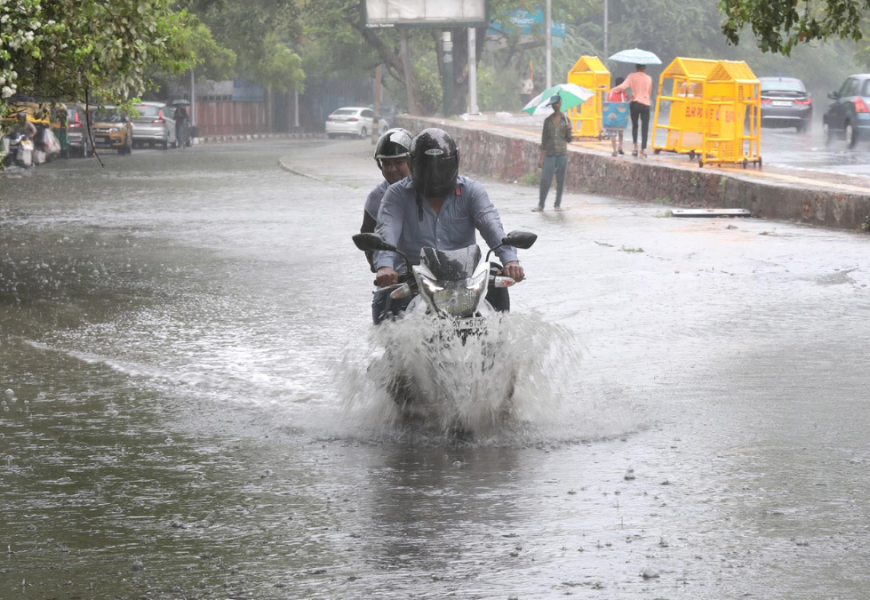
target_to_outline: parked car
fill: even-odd
[[[91,116],[95,149],[115,149],[120,154],[131,154],[133,147],[133,133],[132,126],[127,116],[123,114],[113,106],[106,106],[101,109],[96,107],[91,108]]]
[[[853,148],[862,137],[870,136],[870,79],[870,74],[851,75],[844,83],[839,91],[829,93],[828,96],[832,101],[823,119],[824,140],[827,145],[835,138],[845,138],[848,147]]]
[[[138,116],[134,116],[131,120],[133,131],[133,141],[135,145],[141,146],[147,143],[150,146],[159,145],[165,150],[169,147],[177,148],[177,143],[175,131],[174,110],[162,102],[143,102],[135,106]]]
[[[334,138],[340,135],[349,135],[364,138],[371,134],[373,127],[374,112],[371,108],[353,107],[344,107],[333,112],[326,120],[326,132],[329,138]],[[379,119],[379,131],[385,131],[388,127],[387,120]]]
[[[66,104],[67,116],[67,136],[71,155],[77,154],[83,157],[89,157],[93,155],[92,137],[88,131],[88,125],[86,112],[83,106],[75,104]]]
[[[761,126],[766,127],[795,127],[799,133],[809,131],[811,127],[813,107],[811,94],[807,92],[805,85],[801,80],[795,78],[781,77],[760,77],[761,87]]]

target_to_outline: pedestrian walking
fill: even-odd
[[[520,98],[524,108],[531,100],[534,89],[534,84],[532,78],[527,76],[521,81],[521,87]]]
[[[607,131],[611,139],[612,151],[612,156],[624,155],[623,144],[624,129],[621,127],[619,128],[608,128]],[[607,103],[626,103],[628,100],[626,92],[613,89],[607,95]],[[625,80],[625,78],[620,77],[615,80],[615,86],[620,86]]]
[[[650,115],[650,99],[652,91],[652,78],[645,73],[646,65],[637,64],[635,72],[630,74],[622,84],[613,88],[613,92],[620,92],[627,89],[631,89],[630,112],[632,127],[632,135],[634,147],[632,156],[646,158],[645,150],[647,146]],[[641,125],[641,138],[642,144],[638,150],[638,128],[639,120]]]
[[[540,184],[539,203],[532,212],[540,212],[544,210],[545,203],[554,173],[556,178],[556,196],[553,209],[560,211],[568,158],[567,151],[567,144],[572,140],[572,127],[567,118],[561,111],[562,101],[559,95],[553,95],[547,105],[552,107],[554,113],[545,120],[542,134],[541,151],[538,167],[543,169]]]
[[[185,106],[181,105],[175,110],[175,115],[176,138],[179,149],[183,150],[188,142],[188,124],[189,116]]]

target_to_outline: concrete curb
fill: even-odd
[[[634,200],[682,206],[720,208],[743,208],[751,211],[755,217],[861,231],[862,224],[870,220],[870,191],[861,193],[764,180],[751,173],[732,174],[723,170],[649,162],[615,157],[570,145],[568,170],[565,185],[567,191],[599,194]],[[520,180],[528,174],[536,173],[540,151],[539,142],[495,130],[482,129],[469,122],[457,123],[435,119],[401,116],[395,124],[415,132],[430,127],[440,127],[453,135],[462,150],[462,170],[484,174],[510,181]]]
[[[299,170],[291,165],[284,158],[278,159],[278,166],[283,170],[292,174],[330,185],[334,185],[351,189],[357,189],[353,187],[339,182],[327,180]]]
[[[193,145],[250,141],[263,140],[309,139],[318,139],[326,137],[324,133],[287,133],[285,134],[257,134],[224,136],[211,136],[192,138]]]

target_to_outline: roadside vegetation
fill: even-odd
[[[317,81],[371,77],[377,64],[383,65],[389,94],[404,110],[429,115],[440,110],[443,65],[436,49],[440,32],[433,29],[366,29],[358,0],[0,0],[0,110],[16,95],[128,105],[146,93],[188,76],[192,68],[198,76],[213,79],[241,78],[277,91],[304,90],[306,78]],[[833,89],[851,72],[870,68],[870,21],[862,17],[870,8],[870,0],[822,0],[812,3],[787,0],[720,0],[718,6],[708,0],[609,0],[610,29],[605,52],[602,2],[588,0],[553,0],[554,18],[566,25],[567,36],[554,51],[553,72],[559,81],[581,54],[605,55],[623,48],[637,46],[654,50],[666,64],[676,56],[746,60],[759,75],[789,75],[801,78],[819,94]],[[499,50],[485,50],[486,28],[477,29],[480,105],[485,110],[514,110],[519,108],[519,80],[531,71],[537,90],[544,85],[543,31],[535,31],[532,40],[509,31],[499,41]],[[535,10],[539,3],[531,0],[490,0],[491,18],[506,24],[511,10]],[[452,29],[455,65],[467,65],[468,29]],[[466,69],[455,71],[455,113],[464,112],[468,80]],[[402,36],[406,36],[410,61],[405,66],[401,55]]]

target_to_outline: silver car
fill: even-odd
[[[171,146],[177,148],[177,141],[175,132],[174,109],[161,102],[143,102],[135,106],[138,116],[133,117],[131,121],[133,128],[133,141],[135,145],[141,146],[147,143],[151,146],[160,145],[164,150]]]

